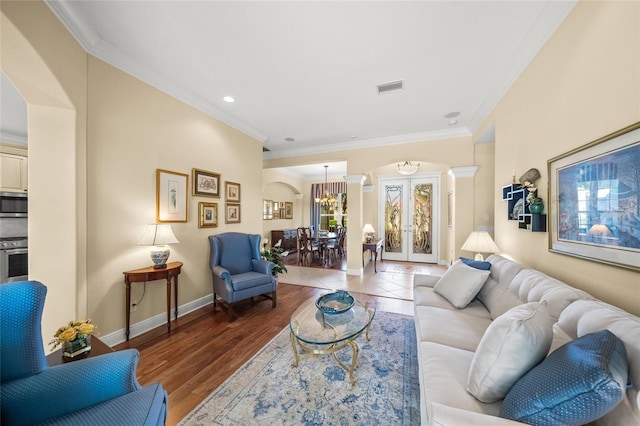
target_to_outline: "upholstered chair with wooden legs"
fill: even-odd
[[[210,265],[213,280],[214,312],[219,301],[221,308],[227,312],[230,321],[236,318],[232,304],[238,301],[259,296],[272,300],[272,308],[276,307],[277,278],[271,274],[275,263],[261,258],[259,249],[260,235],[234,232],[228,232],[209,236],[210,248]]]

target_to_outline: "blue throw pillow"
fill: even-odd
[[[490,270],[491,264],[490,262],[483,261],[479,261],[462,257],[458,258],[464,263],[467,265],[480,270]]]
[[[500,411],[501,417],[534,425],[583,425],[602,417],[616,406],[624,398],[628,372],[626,353],[624,343],[607,329],[584,336],[560,347],[515,383],[506,396]]]

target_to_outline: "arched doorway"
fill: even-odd
[[[48,287],[47,302],[43,315],[43,336],[47,341],[59,325],[87,314],[87,275],[86,254],[87,250],[86,187],[86,127],[87,67],[86,54],[44,4],[39,2],[2,2],[2,64],[2,70],[24,97],[28,105],[29,169],[28,181],[29,207],[28,229],[29,239],[29,278],[42,281]],[[61,48],[67,49],[65,57],[46,56],[40,53],[54,51]]]

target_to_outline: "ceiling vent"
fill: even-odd
[[[404,88],[404,84],[403,80],[399,80],[397,81],[396,81],[385,83],[380,84],[376,86],[378,94],[382,94],[403,90]]]

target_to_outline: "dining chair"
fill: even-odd
[[[326,248],[328,254],[335,259],[339,256],[341,258],[344,254],[344,239],[346,235],[346,228],[339,228],[338,234],[336,238],[328,241]]]
[[[304,264],[305,260],[308,260],[308,257],[311,252],[311,244],[308,238],[304,227],[297,228],[298,252],[298,264]]]

